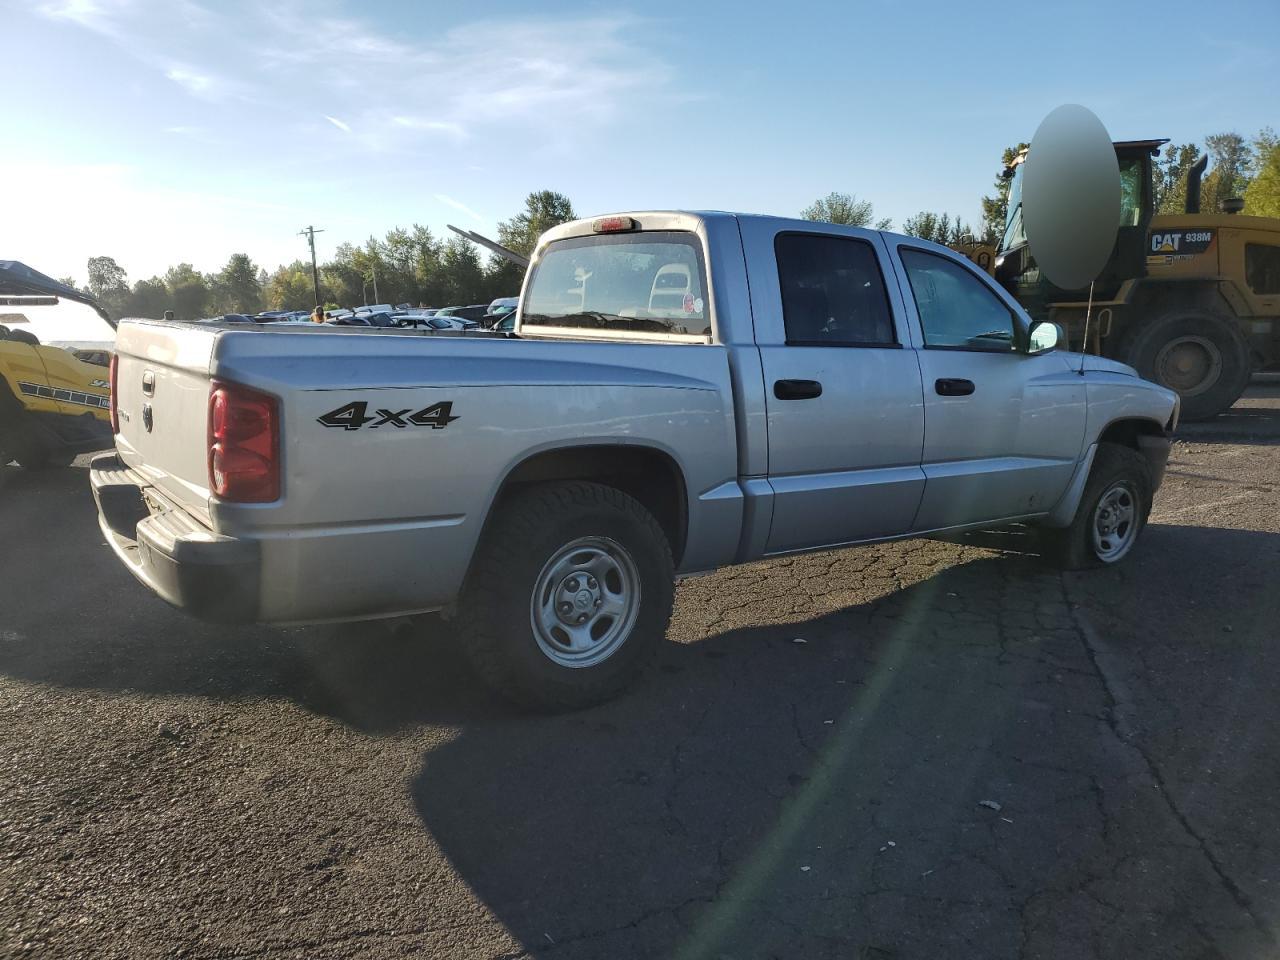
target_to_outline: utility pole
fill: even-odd
[[[320,306],[321,302],[315,246],[314,235],[319,232],[324,232],[323,229],[317,229],[312,226],[308,226],[298,233],[299,236],[306,236],[309,242],[312,265],[314,297],[316,306]]]

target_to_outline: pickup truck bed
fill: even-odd
[[[1177,400],[1115,362],[1055,350],[1056,328],[1036,327],[1002,289],[946,249],[906,237],[822,224],[723,214],[639,213],[563,225],[543,237],[522,294],[516,336],[438,336],[402,331],[125,322],[119,328],[113,382],[117,452],[94,461],[92,480],[108,542],[141,581],[170,602],[212,619],[282,623],[401,615],[440,610],[458,618],[481,673],[520,699],[564,705],[592,702],[625,684],[665,628],[671,577],[777,554],[1020,521],[1062,530],[1063,556],[1072,564],[1116,562],[1130,551],[1160,480]],[[1091,488],[1105,472],[1121,495]]]

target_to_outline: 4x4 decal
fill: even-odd
[[[398,429],[410,426],[427,426],[437,430],[460,418],[452,415],[452,401],[438,402],[411,414],[409,408],[394,410],[380,408],[375,410],[376,417],[368,415],[368,403],[364,401],[353,401],[318,417],[316,421],[326,427],[343,429],[349,431],[357,430],[368,424],[371,429],[389,425]]]

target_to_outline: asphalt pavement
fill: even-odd
[[[1028,538],[1006,534],[866,547],[755,564],[683,582],[660,664],[631,695],[597,709],[557,717],[523,715],[493,698],[470,676],[445,627],[393,632],[374,624],[290,629],[230,628],[195,623],[139,588],[103,545],[83,468],[39,474],[0,467],[0,956],[259,958],[419,957],[534,958],[1267,958],[1280,955],[1280,654],[1280,383],[1262,382],[1224,418],[1183,428],[1144,541],[1120,569],[1063,575],[1040,563]]]

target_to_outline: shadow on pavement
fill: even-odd
[[[416,632],[394,631],[379,623],[280,629],[215,625],[199,622],[168,606],[135,581],[104,545],[85,469],[36,472],[7,469],[0,497],[0,607],[0,673],[30,681],[99,690],[203,696],[229,700],[263,697],[285,697],[316,713],[331,716],[365,732],[385,732],[418,722],[457,723],[502,709],[471,677],[458,655],[429,622]]]
[[[874,599],[786,623],[709,629],[704,639],[665,645],[657,668],[631,694],[594,710],[556,717],[519,715],[482,692],[444,636],[424,641],[365,626],[282,630],[204,626],[170,609],[138,587],[102,544],[83,471],[10,475],[0,503],[0,531],[11,548],[0,555],[0,672],[13,678],[71,688],[222,699],[281,698],[375,735],[427,723],[456,724],[459,735],[426,754],[409,790],[425,828],[477,896],[535,957],[1007,956],[1043,936],[1043,955],[1087,954],[1098,930],[1107,929],[1108,956],[1146,955],[1154,942],[1203,947],[1203,928],[1244,955],[1258,947],[1207,863],[1194,853],[1133,750],[1109,727],[1111,705],[1059,577],[1030,557],[982,554]],[[1197,587],[1203,570],[1276,554],[1276,535],[1220,529],[1154,525],[1129,567],[1089,575],[1100,594],[1159,569],[1165,584],[1143,600],[1149,610]],[[822,596],[824,572],[872,554],[848,551],[754,568],[757,578],[790,596]],[[680,604],[716,604],[718,576],[682,588]],[[897,579],[892,551],[866,574],[891,584]],[[1256,643],[1256,628],[1231,635],[1236,643]],[[1135,642],[1125,634],[1108,638],[1115,649]],[[1174,551],[1198,564],[1170,564]]]
[[[974,560],[877,600],[794,625],[743,628],[664,650],[659,671],[635,696],[571,717],[507,717],[466,727],[458,738],[427,754],[413,790],[423,821],[459,873],[533,956],[681,957],[1110,956],[1197,956],[1245,955],[1259,948],[1258,932],[1222,887],[1209,863],[1187,849],[1184,829],[1153,785],[1142,757],[1110,725],[1113,705],[1057,576],[1030,559],[1010,556]],[[1127,574],[1138,581],[1158,550],[1162,573],[1173,550],[1209,565],[1278,555],[1280,535],[1157,525]],[[1254,650],[1271,628],[1260,618],[1212,641]],[[1077,589],[1117,594],[1115,570],[1072,575]],[[1183,596],[1198,576],[1183,562],[1181,576],[1156,586]],[[1209,715],[1197,733],[1209,743],[1228,731]],[[1117,652],[1135,645],[1136,631],[1106,636]],[[1147,602],[1169,608],[1169,594],[1147,588]],[[1094,932],[1105,929],[1107,946],[1095,955]]]
[[[1176,440],[1192,443],[1215,443],[1249,445],[1280,445],[1280,410],[1273,402],[1280,397],[1280,382],[1253,383],[1241,399],[1229,410],[1209,420],[1198,422],[1185,422],[1180,424],[1175,434]],[[1257,401],[1272,401],[1265,406]]]

